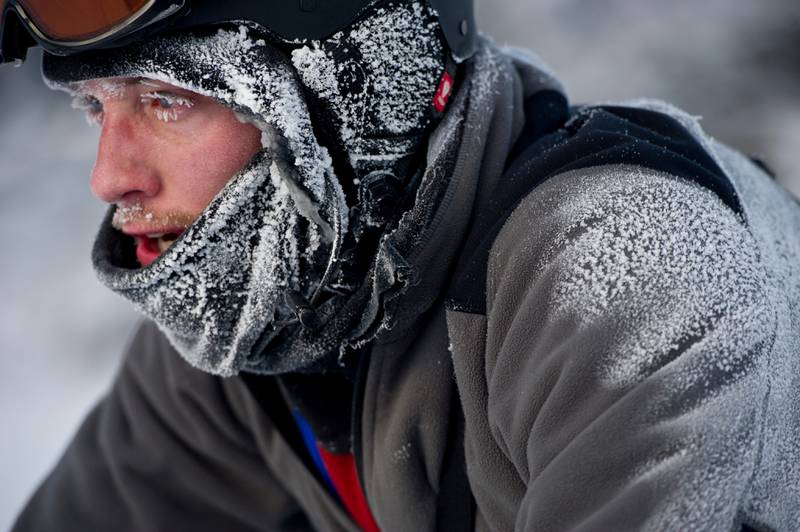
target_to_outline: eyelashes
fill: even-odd
[[[150,114],[158,120],[166,123],[178,120],[185,111],[194,107],[195,102],[192,98],[164,91],[152,91],[139,96],[139,100],[143,107],[145,112]],[[101,125],[103,118],[103,104],[97,97],[85,93],[76,95],[71,103],[73,108],[84,112],[88,123],[92,125]]]
[[[156,118],[164,122],[171,122],[177,120],[183,112],[193,107],[195,103],[193,99],[172,93],[159,91],[154,91],[140,95],[140,101],[151,109]]]
[[[79,94],[74,97],[72,101],[72,108],[84,112],[87,122],[91,125],[99,125],[102,121],[103,105],[96,97],[85,94]]]

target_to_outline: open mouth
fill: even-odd
[[[164,233],[155,233],[135,236],[136,252],[137,259],[142,267],[146,267],[153,263],[159,256],[169,249],[169,248],[179,237],[182,232],[168,232]]]

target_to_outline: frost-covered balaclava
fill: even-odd
[[[73,91],[78,80],[117,77],[141,77],[163,81],[217,99],[262,131],[263,150],[221,190],[195,222],[152,264],[140,269],[133,258],[133,241],[110,225],[117,209],[113,206],[102,224],[92,257],[101,282],[128,299],[163,330],[178,352],[193,366],[216,375],[231,376],[243,371],[272,374],[296,371],[315,371],[327,365],[358,318],[336,310],[357,308],[352,299],[370,290],[334,285],[342,261],[344,241],[359,244],[347,226],[371,224],[356,203],[349,206],[328,149],[319,143],[305,97],[309,90],[319,89],[319,99],[339,127],[339,143],[354,159],[365,156],[384,162],[385,171],[396,171],[392,164],[417,147],[401,142],[405,137],[418,139],[430,120],[427,112],[443,67],[440,45],[428,45],[427,60],[413,59],[420,68],[432,76],[428,88],[418,79],[392,83],[373,54],[387,44],[384,34],[371,39],[354,28],[346,42],[358,44],[362,64],[371,64],[365,84],[371,88],[358,96],[335,88],[332,78],[338,70],[328,55],[329,43],[307,43],[296,48],[292,58],[263,40],[258,32],[243,24],[206,31],[158,37],[127,48],[91,52],[64,58],[46,56],[43,67],[46,80],[54,87]],[[361,29],[387,27],[392,19],[408,30],[394,39],[433,38],[423,6],[413,3],[384,8],[361,22]],[[411,91],[419,94],[421,105],[406,101],[405,114],[390,101],[392,89],[398,102]],[[380,111],[376,114],[364,113],[366,107]],[[381,131],[388,142],[381,146]],[[320,76],[317,86],[312,71]]]
[[[311,105],[326,115],[325,128],[337,148],[345,152],[358,179],[363,179],[368,172],[376,170],[397,171],[396,162],[415,152],[433,120],[434,96],[445,72],[446,56],[445,46],[435,14],[424,2],[385,2],[366,17],[324,41],[308,43],[291,51],[292,62],[312,97]]]

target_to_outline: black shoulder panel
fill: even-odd
[[[526,106],[527,121],[534,123],[526,128],[511,154],[506,172],[492,196],[491,204],[475,216],[461,256],[458,272],[448,292],[447,308],[466,312],[485,313],[486,272],[490,249],[508,217],[528,193],[551,177],[570,171],[612,164],[627,164],[664,172],[690,180],[716,193],[725,204],[738,214],[743,212],[735,191],[728,177],[690,132],[671,116],[651,110],[613,106],[573,108],[570,118],[546,134],[535,122],[552,120],[554,116],[535,95]]]

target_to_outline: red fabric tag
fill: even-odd
[[[443,113],[446,108],[453,91],[453,86],[454,84],[452,76],[447,72],[445,72],[442,79],[438,90],[434,98],[434,106],[439,113]]]
[[[327,469],[332,482],[344,505],[360,528],[366,532],[381,532],[373,517],[366,501],[358,476],[353,454],[335,454],[328,451],[321,445],[317,445],[322,459]]]

